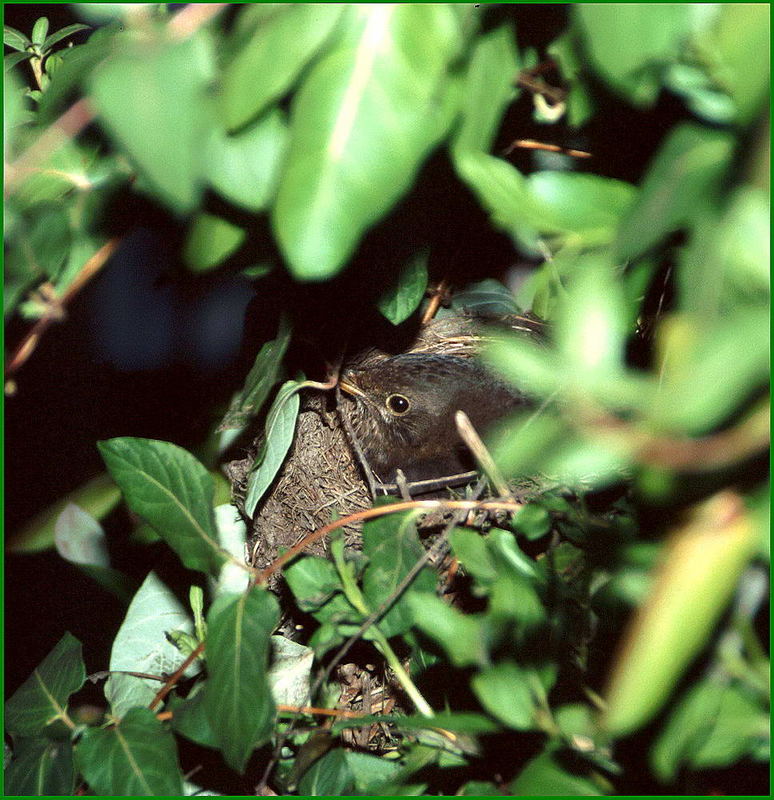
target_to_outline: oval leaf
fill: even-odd
[[[211,477],[205,468],[193,455],[171,443],[154,440],[126,437],[98,443],[99,450],[112,476],[121,489],[130,509],[145,519],[177,553],[187,567],[205,572],[218,570],[222,561],[213,514],[214,485]]]
[[[275,706],[267,675],[271,634],[279,620],[279,609],[275,596],[259,586],[241,595],[223,595],[212,606],[207,617],[207,661],[209,676],[205,691],[205,708],[212,731],[228,764],[241,772],[253,749],[268,740],[271,734],[275,712]]]

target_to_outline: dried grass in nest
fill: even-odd
[[[362,470],[351,448],[340,418],[331,406],[333,400],[319,392],[307,392],[303,398],[293,443],[280,472],[261,503],[250,525],[247,560],[251,566],[262,569],[269,565],[283,549],[289,548],[333,519],[369,508],[372,501]],[[433,320],[422,327],[405,352],[420,352],[471,357],[479,351],[486,334],[480,317],[460,315]],[[244,460],[232,462],[227,469],[236,497],[243,493],[254,455]],[[376,348],[370,348],[349,361],[348,366],[365,367],[393,354]],[[510,328],[538,335],[540,323],[529,318],[513,317],[498,321]],[[362,522],[343,527],[347,546],[360,547]],[[307,551],[321,556],[327,549],[327,542],[316,542]],[[443,514],[435,518],[426,518],[422,527],[435,527],[443,520]],[[260,438],[253,445],[253,454],[259,451]]]

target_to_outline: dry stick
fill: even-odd
[[[516,139],[503,151],[503,155],[509,155],[516,148],[536,150],[542,150],[552,152],[558,152],[570,156],[580,158],[588,158],[592,157],[592,153],[549,143],[545,143],[530,139]]]
[[[439,308],[448,295],[449,291],[449,285],[444,277],[440,282],[432,291],[427,308],[422,317],[421,324],[426,324],[434,318]]]
[[[481,468],[485,475],[487,475],[500,495],[511,500],[515,500],[507,483],[471,422],[467,414],[463,410],[458,410],[455,415],[455,423],[459,434]]]
[[[358,438],[346,414],[338,410],[342,408],[342,398],[340,389],[337,384],[335,391],[336,403],[338,417],[341,421],[347,435],[349,442],[357,457],[369,489],[372,499],[377,498],[376,485],[373,474],[359,442]]]
[[[7,378],[17,371],[26,361],[35,349],[43,334],[53,322],[61,317],[62,307],[69,303],[72,299],[104,265],[113,253],[120,242],[120,238],[112,238],[87,260],[58,303],[52,304],[50,308],[30,329],[14,352],[5,369],[5,377]]]

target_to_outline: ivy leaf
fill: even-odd
[[[271,634],[279,620],[279,609],[276,598],[264,588],[255,587],[248,592],[238,595],[223,595],[214,602],[207,616],[207,663],[209,676],[204,703],[211,729],[228,764],[241,773],[253,749],[269,739],[273,728],[275,706],[268,679],[268,662]]]
[[[171,732],[164,728],[153,712],[146,708],[133,708],[116,726],[109,728],[89,728],[83,734],[76,748],[76,760],[83,775],[92,790],[98,795],[113,796],[119,795],[182,796],[182,778],[178,762],[175,741]]]
[[[213,511],[214,484],[212,478],[203,465],[190,453],[171,443],[147,439],[124,437],[98,443],[99,450],[112,476],[121,489],[130,509],[145,519],[176,552],[187,567],[204,572],[217,572],[224,558],[219,549]]]
[[[395,325],[399,324],[409,318],[419,305],[426,291],[428,278],[427,261],[428,253],[421,253],[410,259],[401,272],[396,283],[381,296],[377,302],[377,307],[384,317]]]
[[[245,504],[245,511],[248,516],[252,516],[261,498],[279,471],[282,465],[293,440],[300,402],[298,394],[300,383],[292,380],[286,382],[279,390],[267,417],[265,429],[265,437],[261,453],[256,461],[256,465],[248,480]]]
[[[5,704],[5,726],[7,731],[13,734],[34,735],[41,733],[54,722],[63,718],[66,713],[66,705],[69,697],[83,686],[86,677],[81,645],[70,633],[66,633],[54,648]]]

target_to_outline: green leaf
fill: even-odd
[[[4,770],[4,792],[6,796],[71,796],[75,787],[75,775],[73,761],[73,749],[70,741],[41,738],[26,739],[17,737],[14,741],[13,758]]]
[[[449,539],[454,554],[466,571],[484,585],[491,583],[497,576],[495,562],[483,536],[475,531],[462,528],[456,528],[451,533]]]
[[[566,102],[568,108],[567,117],[570,127],[577,128],[586,123],[593,112],[592,101],[583,79],[584,63],[577,32],[574,28],[569,28],[546,48],[547,52],[556,62],[565,81],[569,86],[569,93]]]
[[[543,797],[558,796],[598,796],[606,793],[601,790],[587,777],[577,774],[576,770],[571,771],[559,764],[553,753],[545,752],[530,760],[522,771],[510,785],[511,794],[522,796]]]
[[[56,44],[64,39],[81,31],[90,30],[89,26],[79,23],[75,23],[67,26],[47,36],[43,44],[42,49],[45,51],[49,50]]]
[[[243,31],[239,35],[242,41],[224,68],[220,100],[227,128],[233,131],[258,116],[267,105],[282,96],[293,84],[304,67],[315,55],[329,36],[342,14],[343,6],[336,4],[291,4],[276,7],[273,13],[261,18],[247,37]]]
[[[34,24],[32,32],[32,42],[40,47],[46,38],[48,32],[49,24],[48,18],[44,17],[39,17]]]
[[[671,320],[662,330],[660,383],[659,390],[649,410],[650,421],[658,429],[692,434],[705,433],[726,420],[735,409],[757,389],[766,385],[769,379],[769,313],[767,308],[747,308],[711,321],[702,315],[681,315]]]
[[[11,53],[4,56],[4,71],[7,72],[12,69],[16,65],[33,57],[34,54],[29,52],[14,52],[16,53]]]
[[[272,388],[279,378],[283,358],[290,340],[292,331],[286,316],[281,316],[277,336],[262,346],[240,392],[235,396],[228,411],[219,426],[218,430],[242,429],[261,409]]]
[[[150,572],[134,596],[112,646],[109,667],[112,673],[105,684],[105,695],[111,706],[112,715],[122,718],[132,707],[148,705],[163,685],[161,681],[124,674],[122,672],[138,672],[160,676],[172,674],[180,667],[185,657],[167,638],[167,634],[176,630],[193,635],[193,624],[189,614],[172,592],[158,577],[155,572]],[[195,661],[187,670],[187,675],[194,675],[201,669]]]
[[[733,148],[733,139],[728,133],[684,122],[670,132],[651,164],[641,186],[640,192],[630,211],[622,221],[616,243],[617,259],[633,258],[659,242],[665,235],[691,223],[716,190],[719,182],[728,168]]]
[[[671,712],[666,724],[662,729],[650,752],[650,762],[657,777],[664,782],[672,782],[681,766],[687,766],[697,770],[729,766],[746,755],[753,753],[759,744],[769,740],[768,712],[749,697],[737,686],[730,686],[707,680],[690,687]]]
[[[127,151],[162,199],[176,210],[183,212],[193,210],[200,197],[205,169],[202,157],[213,121],[208,86],[214,75],[213,45],[206,31],[201,30],[185,40],[170,41],[161,33],[142,39],[117,38],[118,47],[89,77],[90,95],[99,120]]]
[[[273,727],[275,706],[267,676],[270,636],[279,621],[279,609],[275,596],[262,588],[256,587],[248,592],[238,595],[223,595],[214,602],[207,616],[207,663],[209,676],[205,697],[205,707],[212,730],[227,763],[238,772],[242,771],[252,751],[270,737]]]
[[[294,561],[284,568],[283,574],[289,586],[300,609],[307,612],[317,610],[330,599],[334,593],[341,590],[341,584],[335,567],[329,560],[319,557],[307,555]]]
[[[200,682],[184,700],[174,696],[170,701],[169,708],[173,713],[171,724],[174,730],[197,744],[214,749],[218,749],[218,743],[212,731],[207,715],[205,706],[206,682]]]
[[[31,43],[30,39],[20,31],[8,25],[4,25],[4,44],[18,51],[24,51]]]
[[[447,604],[434,594],[414,592],[406,597],[406,603],[413,610],[415,626],[440,645],[446,652],[452,664],[458,667],[487,664],[488,660],[488,636],[486,626],[481,616],[465,614]]]
[[[520,310],[511,291],[498,280],[487,278],[480,281],[469,284],[459,291],[455,291],[452,297],[451,306],[452,312],[458,312],[462,310],[474,310],[481,315],[501,315],[518,314]],[[443,316],[441,308],[436,316]]]
[[[660,88],[660,78],[665,65],[678,59],[684,39],[690,34],[694,15],[689,4],[671,4],[623,3],[607,4],[592,3],[574,5],[572,10],[593,67],[606,82],[635,105],[650,106],[655,102]]]
[[[542,506],[536,503],[529,503],[514,515],[512,523],[515,529],[529,540],[536,540],[547,534],[551,527],[551,520],[548,511]]]
[[[426,291],[428,278],[427,263],[428,254],[424,252],[412,257],[403,268],[396,283],[381,296],[377,302],[377,307],[384,317],[396,326],[409,318],[419,305]]]
[[[477,150],[488,152],[497,133],[504,110],[519,94],[514,88],[514,78],[520,67],[518,54],[512,28],[508,25],[503,25],[498,28],[479,37],[476,41],[470,59],[465,79],[461,112],[461,123],[453,140],[453,148],[463,150]]]
[[[103,473],[84,484],[38,515],[12,536],[6,540],[6,551],[17,553],[32,553],[41,551],[54,546],[56,522],[63,510],[70,504],[74,504],[98,520],[103,518],[118,504],[121,494],[119,489],[108,475]]]
[[[236,135],[228,136],[224,130],[215,129],[212,134],[207,151],[206,176],[213,188],[229,201],[250,211],[256,212],[266,209],[276,193],[279,171],[287,148],[288,128],[284,114],[278,109],[271,109],[252,126]]]
[[[371,611],[375,611],[392,595],[397,587],[425,552],[419,540],[415,524],[417,512],[408,512],[383,516],[367,521],[363,528],[363,552],[368,558],[362,584],[363,594]],[[407,603],[408,596],[417,592],[432,592],[435,588],[436,580],[432,571],[425,566],[402,595],[393,604],[390,609],[377,623],[377,627],[388,638],[408,631],[414,622],[411,608]]]
[[[271,666],[268,673],[268,678],[274,700],[278,704],[294,706],[307,706],[310,700],[310,681],[311,671],[314,660],[314,651],[310,648],[279,635],[272,635],[271,640]]]
[[[36,735],[44,732],[49,725],[65,717],[68,698],[83,686],[86,678],[80,642],[66,632],[54,648],[6,703],[4,720],[7,732],[22,735]]]
[[[261,498],[276,476],[282,465],[293,440],[300,402],[298,394],[300,383],[292,380],[286,382],[280,389],[267,416],[262,449],[255,466],[249,477],[245,502],[245,513],[252,517]]]
[[[298,793],[303,796],[343,796],[350,795],[354,786],[354,778],[348,766],[345,751],[339,747],[330,751],[313,763],[310,769],[305,772],[298,785]]]
[[[446,5],[399,4],[352,7],[350,28],[334,48],[313,66],[295,96],[291,116],[291,142],[272,215],[276,237],[294,275],[303,280],[322,280],[337,273],[355,248],[362,234],[407,191],[422,160],[451,124],[451,95],[446,77],[447,68],[462,44],[456,13]]]
[[[98,442],[99,450],[112,476],[121,489],[130,509],[150,523],[179,556],[187,567],[205,572],[216,572],[224,559],[219,550],[213,512],[214,485],[211,477],[203,465],[192,455],[178,446],[162,441],[127,437]]]
[[[201,211],[193,218],[183,250],[183,258],[188,267],[195,272],[202,272],[207,271],[217,266],[236,251],[242,244],[246,237],[246,230],[222,218]]]
[[[542,171],[531,174],[527,179],[527,185],[532,197],[543,205],[548,218],[542,223],[556,230],[561,230],[574,234],[568,239],[574,246],[594,246],[608,243],[614,238],[621,219],[629,210],[637,195],[636,187],[624,182],[592,174],[561,171]]]
[[[496,718],[513,728],[520,730],[529,730],[535,727],[534,719],[535,703],[530,685],[531,675],[511,661],[503,661],[480,672],[473,677],[471,683],[473,690],[485,709]]]
[[[682,674],[704,645],[731,597],[743,570],[758,548],[759,536],[750,514],[744,510],[740,499],[729,490],[717,494],[696,507],[684,525],[674,531],[654,576],[651,590],[631,624],[623,647],[613,665],[606,694],[607,706],[601,722],[612,736],[623,736],[639,728],[655,715],[665,702]],[[661,646],[652,647],[655,640]]]
[[[134,708],[115,726],[107,729],[89,728],[83,734],[76,748],[76,760],[83,775],[92,790],[99,795],[182,796],[182,780],[173,736],[156,718],[154,713],[146,708]]]
[[[75,504],[69,503],[58,517],[55,524],[55,546],[60,556],[77,566],[104,588],[114,594],[123,602],[128,604],[133,593],[131,580],[120,571],[110,567],[106,539],[102,527],[95,518]]]
[[[476,797],[487,796],[502,796],[501,792],[495,784],[489,781],[472,780],[465,783],[459,788],[456,794],[459,796],[472,796]]]

